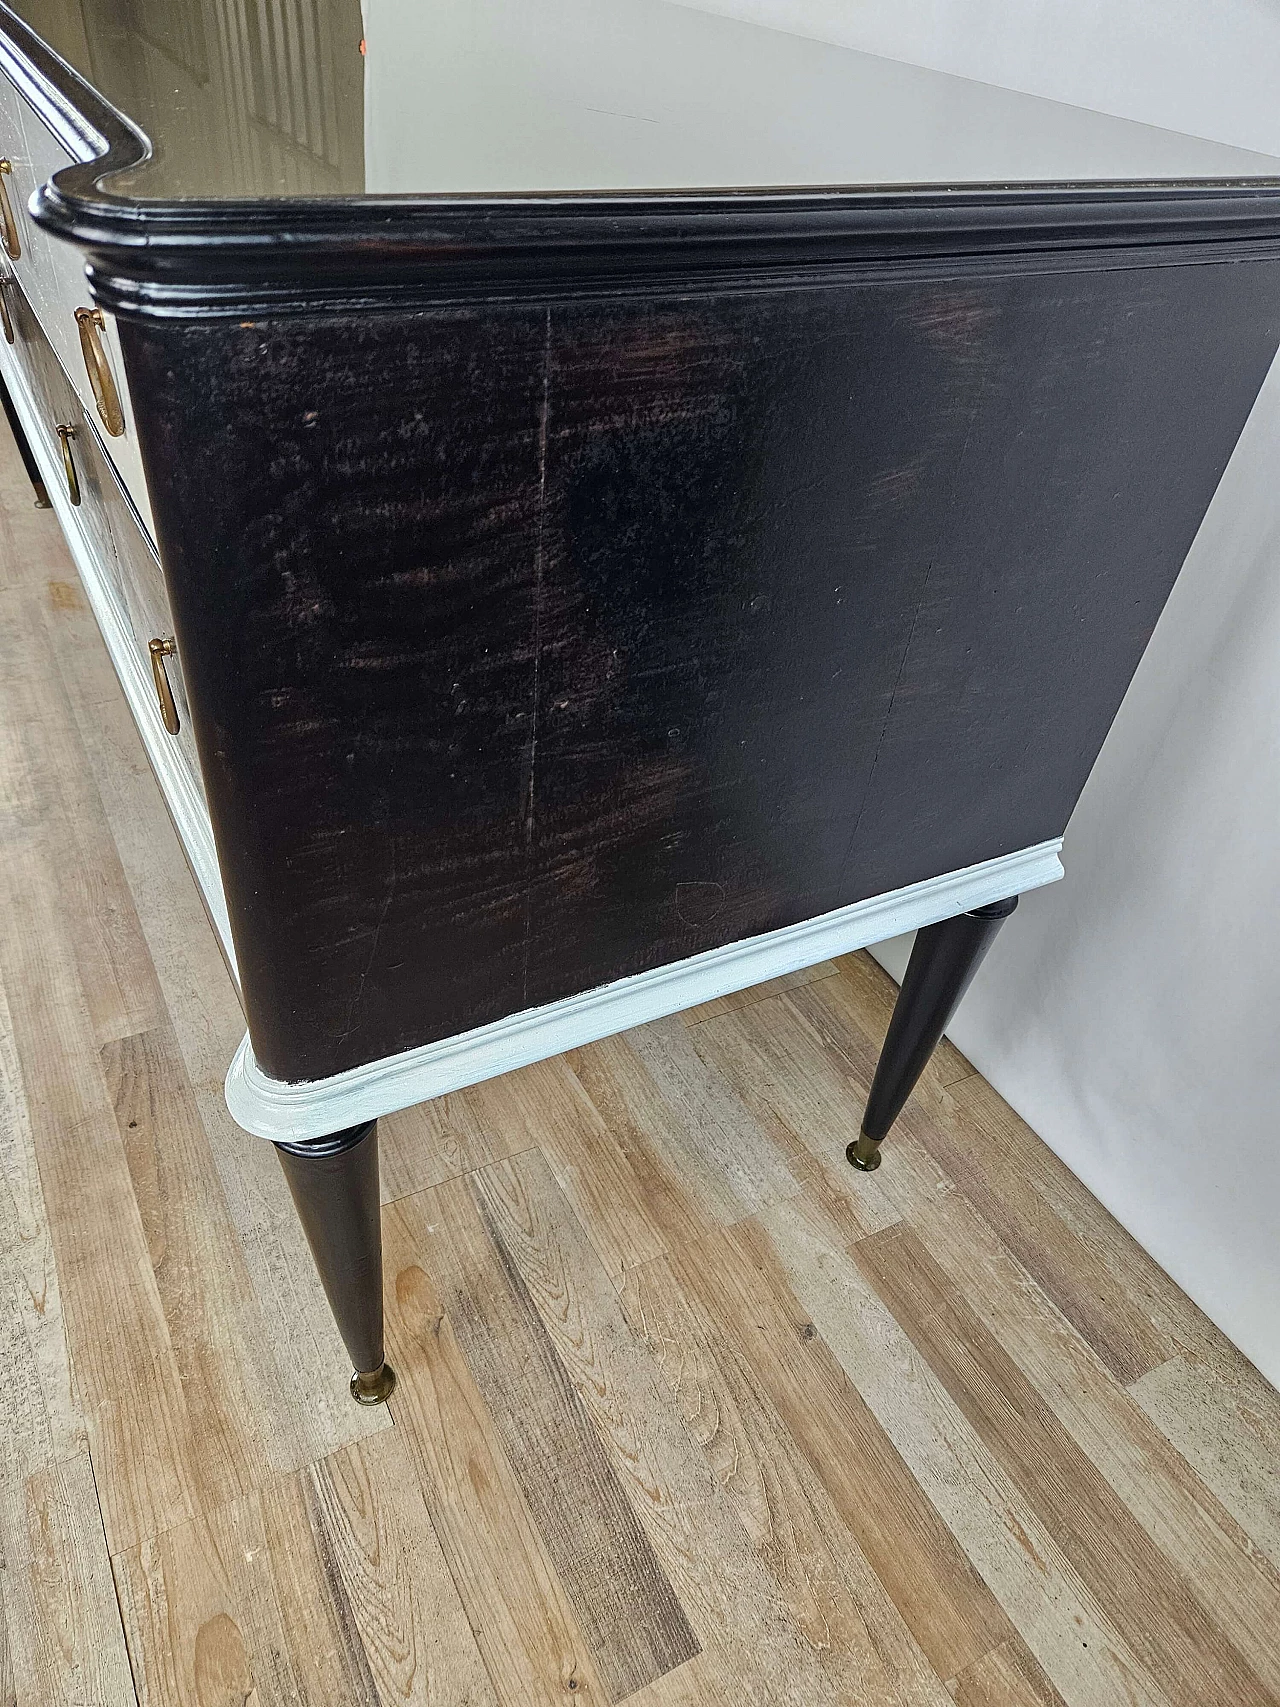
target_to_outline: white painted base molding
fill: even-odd
[[[272,1141],[303,1141],[339,1131],[627,1029],[1051,882],[1063,876],[1060,838],[844,907],[819,917],[704,953],[316,1081],[290,1083],[271,1079],[259,1068],[246,1035],[232,1062],[226,1081],[226,1101],[233,1118],[248,1131]]]

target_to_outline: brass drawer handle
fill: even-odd
[[[73,425],[58,424],[56,430],[61,446],[64,469],[67,483],[69,501],[74,506],[79,506],[81,502],[81,490],[71,448],[71,442],[77,434]]]
[[[180,731],[180,720],[165,668],[164,658],[176,655],[176,642],[172,639],[152,638],[149,643],[149,649],[155,686],[164,727],[172,736]]]
[[[84,307],[75,310],[83,357],[99,415],[109,435],[120,436],[125,432],[125,423],[118,394],[102,341],[105,320],[101,310]]]
[[[6,158],[0,158],[0,241],[5,251],[11,259],[19,259],[21,254],[21,247],[8,189],[5,179],[12,174],[12,163]]]

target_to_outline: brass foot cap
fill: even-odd
[[[41,509],[50,509],[52,505],[46,489],[43,484],[36,482],[34,486],[34,507]]]
[[[870,1172],[876,1170],[881,1164],[880,1145],[862,1134],[857,1140],[847,1146],[846,1155],[848,1162],[862,1171]]]
[[[378,1369],[367,1373],[353,1372],[350,1384],[351,1393],[356,1402],[363,1405],[374,1405],[385,1402],[393,1392],[396,1384],[396,1376],[390,1365],[384,1362]]]

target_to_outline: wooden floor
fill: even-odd
[[[630,1703],[638,1707],[855,1703],[979,1707],[1198,1707],[1280,1700],[1280,1399],[955,1052],[944,1046],[871,1177],[845,1166],[893,987],[864,955],[642,1029],[383,1123],[389,1349],[401,1381],[390,1408],[360,1411],[271,1148],[235,1129],[222,1106],[221,1077],[242,1030],[235,998],[52,516],[35,512],[6,436],[0,465],[0,1707],[182,1703],[186,1707]]]

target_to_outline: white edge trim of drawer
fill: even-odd
[[[226,1102],[233,1119],[250,1133],[274,1141],[294,1142],[322,1137],[647,1022],[1062,878],[1059,838],[837,909],[824,915],[725,946],[316,1081],[290,1083],[269,1078],[259,1066],[246,1035],[225,1078]]]
[[[39,416],[21,367],[2,344],[5,379],[105,643],[148,756],[233,974],[236,961],[211,825],[202,800],[161,722],[150,672],[143,664],[140,648],[101,573],[74,507],[65,496],[63,472],[46,444]]]

